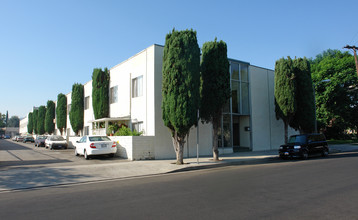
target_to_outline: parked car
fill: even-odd
[[[50,135],[52,136],[48,136],[45,141],[45,146],[46,148],[50,148],[50,150],[54,149],[55,147],[60,148],[62,148],[67,149],[68,145],[67,146],[67,142],[62,136],[56,135]]]
[[[5,139],[10,139],[10,136],[9,135],[5,135],[4,138]]]
[[[327,156],[329,153],[329,149],[325,136],[322,134],[302,134],[300,135],[296,135],[290,136],[288,143],[285,145],[281,145],[279,149],[279,155],[281,158],[294,157],[300,157],[304,159],[306,159],[311,155],[318,155]]]
[[[29,142],[34,143],[34,138],[31,136],[27,136],[23,138],[23,143]]]
[[[84,136],[78,141],[76,141],[75,146],[75,154],[76,156],[83,155],[86,160],[87,160],[93,155],[108,155],[111,157],[113,157],[117,151],[116,142],[112,141],[108,136],[90,135],[92,136]]]
[[[24,139],[24,137],[22,136],[18,136],[16,139],[17,142],[22,142]]]
[[[18,136],[17,135],[13,137],[12,140],[15,141],[16,141]]]
[[[45,147],[45,141],[47,137],[48,136],[37,136],[34,143],[35,147],[41,147],[41,146]]]

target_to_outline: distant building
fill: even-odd
[[[19,127],[3,127],[5,128],[0,128],[1,132],[2,135],[6,135],[12,137],[19,134]]]

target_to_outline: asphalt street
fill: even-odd
[[[70,185],[6,192],[0,194],[0,211],[1,219],[358,219],[358,159],[358,152],[347,152],[342,154],[331,155],[327,158],[311,158],[307,160],[290,160],[251,165],[235,165],[209,169],[158,175],[128,179],[106,181],[94,183],[81,183],[74,185]]]

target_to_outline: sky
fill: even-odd
[[[319,1],[315,0],[292,1],[288,0],[242,0],[230,1],[224,0],[216,1],[206,0],[152,1],[68,0],[0,0],[0,113],[23,118],[31,111],[33,106],[46,105],[48,100],[56,100],[59,93],[67,94],[71,92],[73,83],[85,83],[91,80],[93,68],[111,68],[148,47],[154,44],[164,45],[166,35],[174,29],[179,30],[192,29],[197,32],[198,43],[201,48],[204,43],[216,39],[225,41],[228,46],[228,57],[248,62],[252,65],[274,69],[275,61],[286,56],[312,58],[328,49],[341,49],[348,44],[358,46],[358,18],[357,13],[358,1],[332,0]]]

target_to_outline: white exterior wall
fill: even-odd
[[[146,136],[154,135],[154,87],[154,45],[112,68],[110,71],[111,77],[110,87],[118,85],[118,103],[110,104],[110,117],[122,117],[131,116],[132,123],[143,122],[143,131]],[[136,97],[132,97],[132,80],[142,75],[142,96]]]
[[[19,121],[19,131],[20,135],[26,135],[27,133],[28,118],[28,114],[26,117]]]
[[[66,136],[76,136],[76,135],[73,130],[71,126],[69,115],[69,112],[67,111],[67,118],[66,127],[67,125],[66,132]],[[72,92],[71,92],[66,95],[67,99],[67,109],[68,111],[68,105],[71,104],[71,98]]]
[[[254,66],[249,66],[250,82],[251,104],[252,116],[251,114],[252,126],[252,145],[254,151],[264,150],[277,149],[284,143],[284,125],[282,120],[277,120],[275,115],[274,96],[274,71]],[[289,128],[288,134],[291,135],[297,133],[293,128]]]
[[[92,134],[92,120],[94,120],[94,113],[92,103],[92,80],[84,84],[84,98],[89,97],[89,108],[86,110],[84,110],[84,127],[88,126],[89,128],[89,134]],[[84,132],[84,128],[83,131],[81,132]]]

